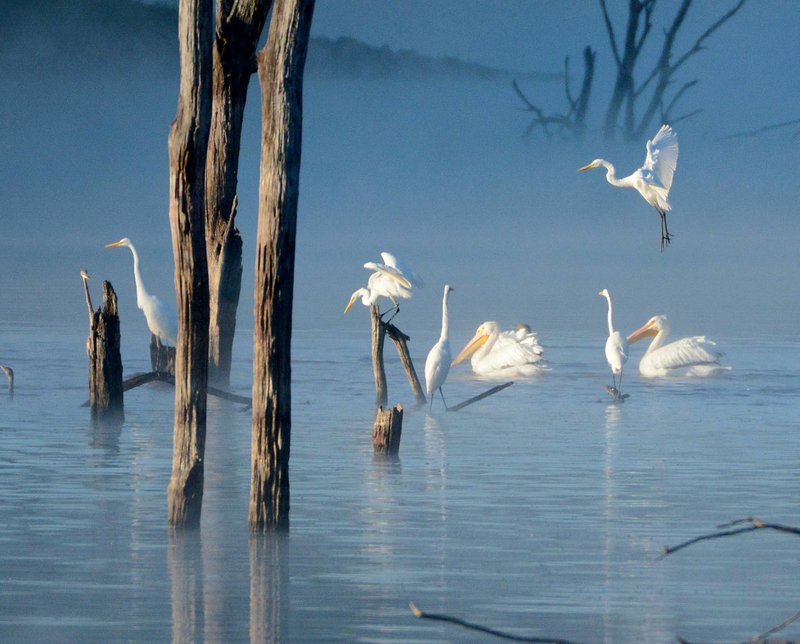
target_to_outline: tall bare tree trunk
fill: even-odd
[[[258,57],[258,70],[262,93],[262,148],[255,286],[252,443],[252,471],[249,518],[251,530],[286,529],[289,524],[289,465],[291,427],[290,354],[295,246],[301,148],[303,73],[315,0],[278,0],[273,9],[268,41]]]
[[[236,313],[240,294],[242,273],[242,239],[235,223],[237,200],[238,169],[242,124],[250,77],[255,69],[255,51],[273,0],[217,0],[216,35],[213,51],[213,101],[206,170],[206,239],[208,263],[210,306],[209,345],[209,382],[226,388],[229,384],[233,343],[236,324]]]
[[[169,134],[170,174],[170,222],[172,234],[179,327],[175,372],[174,439],[172,473],[168,489],[168,514],[170,526],[199,526],[203,487],[203,463],[206,423],[206,392],[208,369],[209,292],[205,236],[205,173],[211,106],[211,51],[213,16],[213,0],[179,0],[179,41],[181,66],[180,89],[177,113]]]

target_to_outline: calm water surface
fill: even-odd
[[[173,391],[159,384],[140,388],[126,395],[126,422],[120,430],[91,428],[86,407],[85,329],[0,327],[8,349],[3,359],[17,370],[17,395],[0,399],[0,641],[310,641],[427,642],[484,640],[455,626],[415,620],[407,607],[411,599],[427,611],[449,613],[519,634],[560,637],[587,642],[745,639],[781,621],[800,607],[798,539],[767,532],[701,544],[659,561],[660,548],[714,529],[717,524],[751,515],[795,525],[800,522],[800,453],[798,413],[800,343],[774,338],[729,339],[724,342],[732,372],[710,380],[644,381],[629,367],[625,405],[609,405],[602,386],[610,379],[599,340],[566,336],[543,339],[553,370],[537,380],[521,382],[456,414],[412,410],[407,385],[393,355],[389,366],[390,400],[407,404],[399,461],[375,460],[370,441],[373,394],[367,335],[303,331],[295,332],[291,485],[291,528],[288,535],[249,538],[247,526],[250,438],[250,414],[227,402],[210,401],[202,527],[199,533],[171,535],[166,527],[166,490],[171,468]],[[488,387],[459,368],[445,386],[449,402],[458,402]],[[247,395],[250,369],[244,349],[236,361],[233,389]],[[125,345],[127,374],[145,370],[145,340],[140,349]],[[420,368],[427,349],[411,348]],[[797,625],[781,635],[800,637]]]

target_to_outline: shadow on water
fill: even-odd
[[[290,578],[288,569],[289,553],[289,539],[287,533],[264,535],[251,535],[249,539],[250,593],[250,642],[275,642],[290,641],[288,625],[289,594],[288,589]]]
[[[102,418],[92,417],[89,424],[89,447],[104,449],[111,453],[115,454],[119,452],[119,441],[124,423],[124,417]]]

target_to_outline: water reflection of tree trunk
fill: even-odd
[[[252,534],[249,541],[250,581],[250,644],[290,641],[287,616],[289,575],[288,570],[288,536],[284,533],[273,533],[269,535]]]
[[[200,555],[200,531],[180,531],[170,530],[168,539],[167,562],[171,588],[172,644],[202,641],[202,561]]]

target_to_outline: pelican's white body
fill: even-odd
[[[666,316],[661,315],[653,317],[642,327],[627,337],[629,342],[633,343],[645,337],[655,335],[639,363],[639,373],[645,377],[708,376],[731,369],[719,364],[719,359],[724,354],[716,349],[716,343],[703,336],[695,336],[687,337],[665,344],[669,331],[669,326]]]
[[[501,331],[497,322],[487,321],[479,326],[475,335],[457,357],[455,363],[461,362],[469,354],[473,373],[488,378],[525,377],[539,375],[547,369],[543,354],[543,349],[539,343],[537,334],[526,325],[519,325],[515,330]]]

